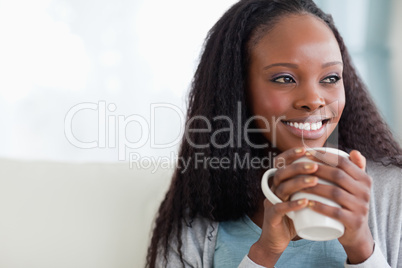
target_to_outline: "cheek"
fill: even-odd
[[[343,89],[341,96],[341,103],[342,111],[344,109],[346,100],[345,97],[345,93]]]
[[[331,115],[336,117],[339,119],[344,109],[345,105],[345,93],[343,88],[340,88],[335,91],[329,92],[325,95],[326,109],[331,112]]]
[[[345,105],[345,93],[343,89],[338,95],[337,98],[339,113],[339,117],[340,117],[344,109]]]
[[[289,106],[289,102],[283,96],[279,96],[275,94],[266,94],[266,95],[255,98],[254,109],[255,114],[261,115],[267,117],[267,116],[271,117],[273,116],[277,117],[283,115],[286,110],[287,110]],[[270,118],[266,118],[270,120],[272,119]]]
[[[253,97],[251,101],[253,102],[252,104],[253,116],[260,116],[266,119],[265,123],[261,118],[256,119],[256,123],[258,128],[272,130],[272,126],[276,124],[276,119],[285,114],[285,112],[287,109],[287,98],[273,94],[266,89],[258,92],[254,91]],[[270,130],[263,135],[269,140],[271,140],[271,136],[272,134]]]
[[[288,103],[285,99],[278,96],[271,96],[270,98],[269,105],[271,112],[271,114],[282,115],[283,115],[282,113],[286,110],[289,104]]]

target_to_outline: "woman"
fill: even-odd
[[[323,13],[311,0],[243,0],[229,9],[210,31],[190,92],[186,128],[179,154],[187,164],[184,169],[180,163],[175,171],[170,189],[160,207],[147,259],[149,267],[238,267],[340,267],[396,267],[402,260],[400,249],[402,213],[398,204],[401,204],[401,150],[377,111],[353,66],[346,48],[330,16]],[[292,222],[284,215],[289,212],[307,208],[337,219],[345,225],[345,234],[336,241],[313,242],[300,239],[295,232]],[[340,161],[338,166],[305,165],[292,162],[305,155],[306,147],[327,146],[335,141],[341,149],[350,152],[350,160]],[[262,173],[273,166],[281,168],[275,175],[272,190],[285,202],[274,205],[265,200],[259,185]],[[301,190],[330,198],[342,206],[338,209],[307,200],[289,201],[289,196]],[[337,186],[317,186],[317,177],[336,182]]]

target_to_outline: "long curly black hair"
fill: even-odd
[[[402,167],[402,162],[400,157],[402,151],[377,109],[355,69],[343,40],[334,24],[332,17],[318,8],[312,0],[241,0],[230,8],[213,27],[207,36],[199,64],[194,77],[189,95],[186,128],[179,152],[179,159],[184,159],[190,163],[185,169],[179,160],[169,189],[159,209],[147,257],[147,267],[154,268],[157,254],[162,254],[166,257],[169,239],[176,239],[178,243],[178,252],[182,258],[180,248],[182,244],[180,237],[184,218],[204,217],[213,221],[221,221],[237,219],[247,214],[251,215],[255,212],[262,197],[259,184],[263,169],[242,165],[218,168],[205,168],[197,161],[197,156],[221,159],[225,157],[229,159],[263,157],[267,155],[267,150],[250,146],[250,140],[255,144],[262,144],[267,142],[260,133],[252,133],[247,141],[245,135],[232,135],[227,131],[218,131],[231,127],[233,133],[242,133],[245,121],[252,116],[247,104],[247,74],[251,49],[275,24],[281,17],[293,14],[310,14],[324,21],[332,31],[339,45],[344,65],[343,76],[346,104],[338,126],[338,137],[339,147],[359,150],[369,160],[380,161],[384,164],[392,164]],[[233,125],[216,117],[232,119]],[[268,152],[279,153],[273,148],[269,148]],[[193,120],[202,118],[209,120]]]

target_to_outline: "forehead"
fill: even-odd
[[[274,61],[289,60],[295,61],[296,64],[300,60],[312,60],[319,59],[323,61],[329,61],[336,60],[341,61],[342,58],[339,46],[333,33],[329,27],[321,20],[311,15],[289,15],[281,18],[270,31],[267,32],[252,49],[251,53],[253,58],[256,57]]]

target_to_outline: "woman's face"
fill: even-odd
[[[342,79],[343,66],[341,53],[337,42],[332,32],[325,23],[310,15],[293,15],[282,18],[251,50],[251,59],[249,69],[248,97],[253,114],[261,118],[256,121],[258,128],[265,129],[264,134],[274,147],[282,151],[296,147],[319,147],[323,145],[338,123],[345,104],[344,86]]]

